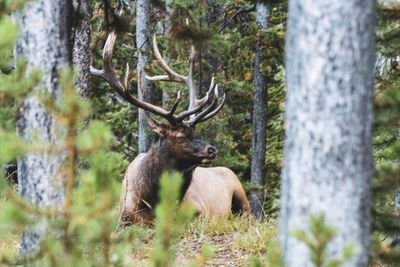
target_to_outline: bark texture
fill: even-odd
[[[375,0],[307,0],[292,0],[289,4],[289,14],[286,44],[287,99],[286,108],[286,132],[280,218],[279,223],[279,236],[287,266],[311,266],[309,250],[304,244],[291,236],[289,232],[301,229],[308,230],[310,214],[324,213],[328,224],[337,228],[338,234],[328,247],[329,255],[339,258],[345,246],[352,242],[357,249],[356,254],[344,266],[368,266],[371,197],[370,192],[370,184],[373,174],[372,151],[373,92],[375,53]]]
[[[165,0],[166,12],[164,25],[163,30],[163,34],[165,34],[165,35],[169,33],[172,27],[172,23],[171,19],[173,12],[173,10],[171,6],[173,0]],[[165,108],[167,108],[172,95],[170,91],[171,90],[162,90],[162,106]],[[166,59],[167,64],[170,64],[170,60],[171,61],[168,57],[164,56],[165,61]]]
[[[146,73],[145,71],[145,67],[149,59],[147,55],[151,50],[150,42],[149,19],[149,0],[137,0],[136,3],[136,44],[138,51],[137,71],[138,75],[138,98],[147,102],[151,102],[152,98],[151,88],[152,84],[145,77]],[[138,147],[139,153],[145,152],[149,150],[151,146],[151,130],[148,126],[145,115],[145,111],[139,108],[139,142]]]
[[[70,39],[70,16],[71,6],[69,1],[55,0],[36,0],[28,3],[23,11],[16,16],[21,32],[21,37],[16,47],[16,57],[26,57],[28,64],[28,73],[34,68],[41,68],[43,75],[43,81],[37,89],[44,88],[55,98],[59,97],[58,71],[70,65],[71,58]],[[62,205],[64,200],[63,179],[59,171],[65,160],[63,153],[46,154],[28,153],[18,160],[18,184],[21,195],[36,205],[43,207],[57,207]],[[20,136],[28,142],[33,142],[33,134],[47,145],[59,143],[60,126],[51,115],[47,113],[35,97],[31,96],[24,101],[19,110],[20,114],[17,125]],[[23,234],[21,242],[20,252],[23,256],[36,252],[46,232],[46,222],[43,221],[27,229]]]
[[[91,26],[90,21],[92,13],[89,0],[73,0],[73,44],[72,61],[75,68],[79,73],[76,81],[76,85],[79,89],[80,96],[84,98],[88,97],[89,89],[90,74],[91,54],[90,46],[91,36]]]
[[[263,61],[261,48],[260,44],[257,44],[256,49],[256,56],[254,68],[254,91],[253,114],[253,126],[252,149],[253,152],[251,166],[251,183],[257,186],[261,186],[265,184],[265,163],[266,141],[267,89],[266,78],[261,71],[261,65]],[[258,1],[256,5],[256,22],[259,30],[266,30],[269,26],[270,11],[266,1]],[[263,208],[264,198],[264,194],[261,190],[260,192],[252,192],[250,196],[250,201],[253,214],[260,220],[264,215]]]

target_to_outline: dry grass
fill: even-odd
[[[195,260],[202,262],[204,260],[199,258],[203,245],[211,246],[214,252],[212,257],[204,262],[204,266],[247,266],[251,255],[264,258],[268,243],[276,239],[276,233],[275,222],[271,221],[257,221],[251,218],[246,217],[230,216],[232,217],[197,218],[190,223],[185,231],[177,241],[176,248],[177,253],[176,258],[177,266],[183,266]],[[138,267],[145,266],[149,266],[149,260],[154,244],[154,229],[142,228],[132,241],[131,245],[130,258],[125,262],[127,266],[133,266]],[[12,235],[4,239],[0,239],[0,255],[6,255],[9,257],[18,253],[19,238],[18,235]]]
[[[204,262],[204,266],[248,266],[250,256],[255,256],[261,259],[265,262],[266,249],[270,243],[276,241],[277,231],[275,222],[266,220],[258,221],[247,217],[229,216],[231,217],[197,218],[190,223],[177,242],[176,247],[176,266],[184,266],[194,261],[203,262],[200,256],[202,247],[205,246],[211,246],[214,252],[212,257]],[[148,228],[139,228],[131,243],[130,257],[125,262],[125,266],[140,267],[146,267],[150,265],[150,259],[154,243],[154,229]],[[0,256],[5,255],[8,257],[16,256],[18,252],[19,240],[19,236],[15,234],[10,234],[5,237],[0,238]],[[370,262],[369,267],[391,267],[390,265],[386,265],[379,262]]]
[[[0,238],[0,259],[4,256],[10,258],[17,256],[19,247],[19,242],[20,240],[19,235],[11,235],[11,234],[6,237],[1,236],[3,237]],[[0,266],[4,266],[6,265],[2,265],[0,262]]]

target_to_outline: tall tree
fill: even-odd
[[[172,4],[172,0],[165,0],[165,12],[166,12],[165,16],[165,20],[163,30],[165,35],[169,33],[172,27],[172,22],[171,20],[173,11]],[[171,97],[170,94],[172,93],[168,90],[163,90],[162,93],[162,105],[163,107],[167,107],[169,103],[168,103]],[[165,59],[168,64],[170,63],[170,60],[167,56]]]
[[[254,86],[253,119],[252,155],[251,170],[251,183],[258,186],[264,185],[265,173],[266,133],[266,125],[267,107],[266,103],[267,99],[267,90],[266,77],[262,74],[261,65],[263,61],[262,56],[262,48],[259,42],[256,46],[256,55],[254,67]],[[259,0],[256,4],[256,20],[257,26],[260,31],[265,31],[269,26],[269,21],[270,13],[267,1],[263,0]],[[263,218],[263,212],[264,194],[261,190],[257,192],[252,192],[250,197],[251,207],[253,212],[258,219]]]
[[[70,66],[71,57],[70,36],[70,22],[71,2],[60,0],[35,0],[28,3],[23,11],[16,15],[21,31],[21,37],[16,47],[16,54],[18,58],[26,57],[28,64],[28,72],[35,68],[41,69],[43,73],[43,79],[37,90],[43,88],[55,98],[59,97],[58,70]],[[34,204],[43,207],[56,207],[61,206],[64,200],[63,180],[60,168],[66,159],[63,153],[28,153],[18,160],[18,170],[19,190],[22,196]],[[37,137],[45,144],[56,144],[58,140],[57,134],[60,128],[54,117],[49,114],[34,96],[29,96],[19,108],[18,131],[21,137],[29,143],[33,142],[33,136]],[[41,241],[46,233],[46,222],[40,222],[24,232],[21,242],[20,254],[25,255],[38,251]]]
[[[90,22],[91,16],[91,8],[89,0],[73,0],[73,41],[73,46],[72,59],[74,67],[80,72],[77,78],[76,84],[82,97],[88,97],[90,75],[91,53],[90,45],[91,37],[91,26]]]
[[[150,31],[149,26],[150,22],[149,15],[150,7],[149,0],[137,0],[136,3],[136,44],[138,51],[137,71],[138,75],[138,98],[147,102],[151,102],[152,90],[151,91],[152,83],[145,78],[146,73],[145,68],[146,65],[149,60],[147,54],[151,51],[150,40]],[[139,149],[138,147],[139,153],[146,152],[150,148],[151,144],[151,139],[150,130],[147,123],[145,113],[143,110],[139,109]]]
[[[312,0],[308,1],[293,0],[289,1],[289,14],[286,44],[287,101],[286,106],[286,134],[279,229],[280,240],[287,266],[311,266],[309,249],[289,234],[294,230],[308,229],[310,214],[324,213],[328,223],[337,229],[338,235],[327,248],[331,256],[339,256],[346,245],[351,243],[358,249],[346,266],[368,266],[371,197],[370,186],[373,172],[372,155],[372,138],[374,67],[375,59],[375,0]]]

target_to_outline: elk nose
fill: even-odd
[[[208,149],[209,156],[213,158],[215,157],[217,153],[217,149],[213,146],[209,146]]]

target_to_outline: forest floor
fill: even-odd
[[[262,220],[264,221],[257,221],[251,218],[235,216],[230,218],[216,218],[210,219],[198,218],[191,222],[175,243],[176,258],[174,266],[186,266],[192,262],[200,263],[201,266],[227,266],[231,267],[238,266],[248,266],[250,261],[255,257],[259,258],[261,262],[265,262],[267,247],[275,241],[277,232],[274,221]],[[154,245],[153,234],[147,234],[148,240],[142,240],[133,246],[131,261],[129,266],[149,266],[149,261]],[[211,251],[211,257],[204,259],[202,251],[205,246]],[[147,230],[151,232],[154,230]]]
[[[252,266],[258,266],[275,267],[279,265],[271,264],[270,260],[279,258],[279,250],[276,242],[277,238],[276,222],[273,220],[267,220],[257,221],[252,218],[236,216],[228,218],[214,218],[210,219],[202,218],[196,218],[186,227],[175,242],[172,242],[175,256],[168,255],[176,261],[170,266],[215,266],[234,267],[249,266],[251,261],[258,258],[261,264]],[[125,258],[123,266],[136,267],[144,267],[151,266],[151,259],[155,245],[155,228],[135,227],[136,236],[130,242],[130,257]],[[19,244],[19,235],[13,234],[6,238],[0,238],[0,254],[10,257],[17,255]],[[369,267],[393,267],[390,265],[380,264],[379,262],[369,263]],[[211,254],[205,259],[205,254]],[[209,253],[203,253],[206,249]],[[269,255],[267,263],[267,254]]]
[[[198,217],[191,221],[180,233],[178,238],[169,244],[173,247],[174,255],[168,255],[175,262],[169,266],[215,266],[234,267],[249,266],[252,261],[258,259],[260,264],[251,266],[255,266],[278,267],[276,263],[272,264],[271,259],[276,261],[279,257],[279,251],[277,243],[277,224],[275,220],[269,219],[258,221],[252,217],[242,216],[231,216],[229,217],[218,217],[208,218]],[[126,233],[132,231],[136,233],[128,241],[127,248],[130,252],[128,257],[124,257],[122,266],[134,267],[151,266],[151,260],[156,243],[155,227],[146,227],[132,226],[127,228]],[[0,225],[0,257],[5,254],[9,259],[18,255],[21,229],[15,232],[6,232],[4,228]],[[378,260],[374,261],[372,256],[369,267],[393,267],[390,265],[381,264]],[[384,245],[387,247],[390,242],[383,236],[378,236],[373,239],[378,244],[382,245],[382,240],[386,240]],[[117,218],[118,208],[112,211]],[[0,197],[0,204],[7,202]],[[113,232],[112,236],[119,235]],[[0,267],[5,266],[0,263]],[[400,265],[392,265],[395,267]]]
[[[248,266],[252,257],[257,257],[264,263],[267,248],[270,243],[276,239],[276,229],[274,221],[257,221],[251,218],[235,216],[230,218],[216,218],[210,219],[198,218],[191,222],[181,234],[179,238],[174,242],[175,254],[175,261],[173,266],[189,266],[195,262],[201,266]],[[150,266],[150,260],[155,243],[155,230],[152,228],[141,228],[138,235],[132,241],[131,257],[126,261],[124,265],[137,267],[146,266]],[[18,254],[19,240],[18,235],[13,235],[6,239],[0,239],[0,250],[1,254],[10,256]],[[211,252],[211,257],[205,259],[202,252],[205,246]]]

